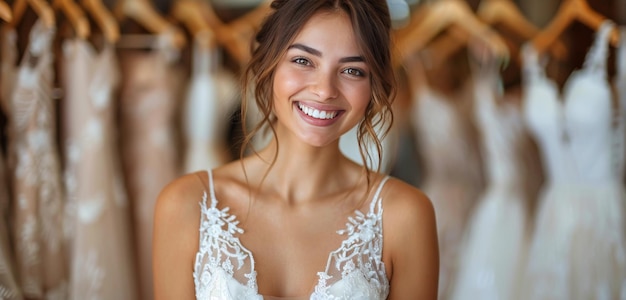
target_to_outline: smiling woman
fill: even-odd
[[[256,104],[263,115],[262,121],[244,139],[244,149],[261,128],[268,125],[274,137],[268,145],[239,160],[215,169],[186,175],[172,182],[160,194],[155,212],[154,251],[155,294],[158,299],[270,299],[287,297],[297,299],[436,299],[439,261],[433,205],[424,194],[410,185],[347,159],[339,149],[339,138],[356,126],[363,161],[371,156],[366,143],[370,142],[382,149],[377,128],[388,128],[392,120],[391,107],[395,86],[390,56],[390,17],[385,0],[277,0],[272,3],[273,10],[258,33],[250,64],[245,74],[244,88],[255,100],[241,102]]]

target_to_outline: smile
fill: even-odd
[[[338,114],[338,111],[328,111],[320,110],[306,106],[300,103],[297,104],[297,105],[299,109],[307,115],[313,118],[319,119],[326,120],[334,119]]]

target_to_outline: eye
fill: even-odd
[[[311,65],[310,61],[307,59],[303,57],[297,57],[293,59],[292,58],[292,63],[293,62],[300,65]]]
[[[344,69],[343,73],[353,76],[359,77],[363,77],[365,76],[365,72],[359,69],[355,68],[348,68]]]

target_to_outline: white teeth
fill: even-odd
[[[303,112],[309,116],[310,116],[317,119],[332,119],[336,117],[337,115],[337,111],[322,111],[309,107],[303,105],[299,103],[298,106]]]

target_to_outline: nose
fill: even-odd
[[[331,72],[326,72],[320,71],[315,78],[315,82],[311,86],[313,93],[318,96],[320,100],[325,100],[332,99],[336,98],[338,94],[337,81],[337,77]]]

